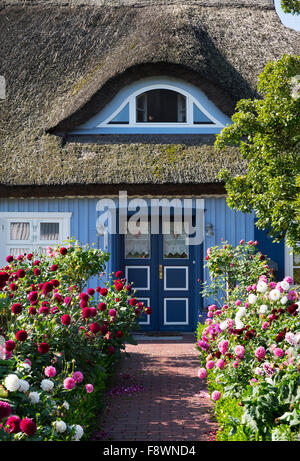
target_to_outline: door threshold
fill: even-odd
[[[133,338],[138,341],[146,340],[147,341],[159,341],[164,340],[166,341],[183,340],[183,336],[173,336],[175,335],[169,336],[160,336],[142,335],[133,335]]]

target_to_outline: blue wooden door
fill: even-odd
[[[174,230],[174,224],[170,222],[170,234],[145,235],[131,235],[121,236],[121,263],[127,280],[134,283],[136,291],[136,298],[152,308],[152,315],[144,315],[138,320],[144,331],[194,331],[197,319],[197,306],[196,253],[197,247],[186,245],[184,233],[176,234]]]

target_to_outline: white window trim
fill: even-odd
[[[184,291],[188,290],[189,284],[189,276],[188,269],[190,269],[186,266],[164,266],[164,291]],[[167,285],[167,271],[174,269],[185,269],[185,287],[183,288],[168,288]]]
[[[294,281],[294,270],[293,272],[294,267],[298,267],[299,266],[294,266],[293,261],[293,254],[292,249],[285,244],[284,258],[285,258],[284,264],[285,266],[285,275],[286,277],[289,276],[293,278]]]
[[[164,325],[188,325],[189,323],[189,298],[164,298]],[[186,318],[185,322],[167,322],[167,301],[169,301],[170,300],[181,300],[179,301],[184,300],[186,304]]]
[[[138,321],[139,325],[148,325],[149,327],[150,323],[150,316],[151,318],[150,314],[145,314],[146,316],[146,320],[147,318],[146,322],[144,322]],[[139,297],[135,298],[139,301],[146,300],[147,300],[147,305],[146,307],[150,306],[150,298],[148,297],[143,297],[137,298]]]
[[[121,128],[128,127],[159,127],[174,128],[178,127],[199,128],[199,124],[193,124],[193,103],[213,122],[212,124],[206,123],[200,124],[201,127],[206,128],[212,127],[223,128],[225,126],[207,111],[199,101],[187,91],[174,85],[158,83],[146,86],[133,92],[130,96],[126,98],[118,108],[108,117],[101,123],[96,126],[96,128],[111,127]],[[148,123],[136,122],[136,97],[143,93],[154,89],[165,89],[174,91],[181,94],[186,97],[186,122],[182,122],[170,123],[166,122],[152,123]],[[129,124],[119,124],[115,123],[112,125],[108,123],[114,119],[119,112],[121,112],[129,102]]]
[[[0,260],[1,262],[5,261],[5,257],[8,256],[8,248],[13,246],[16,248],[29,248],[33,251],[37,251],[39,247],[45,247],[51,245],[55,245],[63,241],[68,237],[70,237],[70,222],[72,213],[66,212],[0,212]],[[38,227],[40,222],[59,222],[60,226],[59,236],[59,240],[51,241],[39,239],[39,234]],[[9,224],[12,222],[29,222],[30,224],[31,239],[27,241],[25,240],[10,240],[10,229]]]
[[[129,269],[147,269],[147,286],[145,287],[140,287],[135,284],[134,288],[137,290],[143,290],[147,291],[150,290],[150,266],[131,266],[131,265],[125,267],[125,276],[129,284],[130,283],[133,281],[129,281],[128,272]]]

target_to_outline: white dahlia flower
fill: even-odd
[[[254,304],[257,300],[257,296],[255,294],[251,293],[251,295],[250,293],[248,297],[248,301],[250,304]]]
[[[73,436],[73,440],[78,441],[82,438],[84,432],[82,426],[78,425],[72,425],[71,428],[75,428],[75,432]]]
[[[29,389],[30,385],[29,385],[28,381],[21,379],[19,381],[19,389],[17,389],[21,392],[26,393]]]
[[[19,390],[20,381],[17,375],[13,374],[9,374],[5,379],[4,384],[7,390],[14,392]]]
[[[55,429],[57,433],[62,433],[66,431],[67,427],[66,423],[65,422],[61,420],[58,420],[54,422]]]
[[[43,379],[41,382],[41,387],[44,391],[48,392],[53,390],[54,384],[51,380],[47,379]]]
[[[29,399],[32,404],[36,404],[39,403],[40,399],[39,393],[34,391],[29,393]]]

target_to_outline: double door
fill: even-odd
[[[170,222],[170,232],[166,234],[128,234],[121,237],[121,264],[128,282],[133,282],[133,286],[136,291],[136,298],[152,308],[152,314],[143,316],[138,320],[144,330],[157,331],[191,331],[195,328],[199,295],[197,291],[197,279],[196,246],[188,245],[186,241],[187,235],[183,232],[176,235],[173,222]]]

